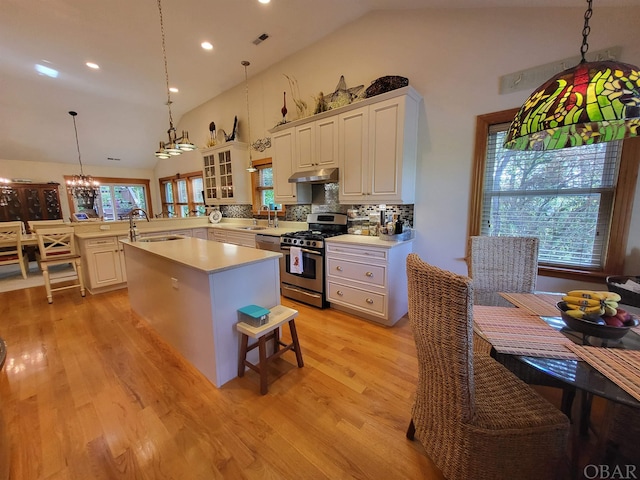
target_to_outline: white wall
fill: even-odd
[[[287,91],[288,119],[296,119],[296,111],[285,74],[297,78],[301,96],[313,108],[313,96],[334,91],[340,75],[344,75],[348,86],[365,85],[384,75],[401,75],[409,78],[410,84],[425,97],[420,126],[420,146],[415,213],[416,241],[414,250],[429,262],[456,272],[466,274],[465,256],[475,121],[477,115],[520,106],[531,91],[527,90],[506,95],[498,95],[499,76],[579,55],[584,8],[502,8],[498,9],[454,9],[387,12],[375,12],[339,30],[312,46],[261,72],[248,69],[252,140],[266,136],[281,118],[282,92]],[[640,32],[637,26],[640,7],[596,8],[591,20],[590,51],[622,46],[622,61],[640,66]],[[247,142],[245,87],[241,84],[186,114],[180,121],[177,130],[189,130],[191,140],[200,145],[206,145],[210,121],[230,134],[235,114],[240,120],[239,140]],[[153,173],[152,186],[156,188],[157,178],[200,169],[200,152],[180,156],[178,161],[159,161]],[[640,195],[636,195],[628,246],[629,257],[625,270],[630,273],[640,273]],[[537,286],[543,290],[568,290],[566,281],[544,277]],[[253,159],[272,155],[268,150],[263,154],[253,153]],[[23,170],[3,176],[29,176]],[[103,173],[90,167],[87,172],[97,176]],[[64,173],[73,173],[76,169],[69,166]],[[260,55],[260,46],[256,46],[255,55]]]

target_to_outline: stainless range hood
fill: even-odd
[[[338,182],[338,168],[323,168],[325,169],[320,169],[305,171],[295,172],[288,180],[289,183],[308,183],[317,184]]]

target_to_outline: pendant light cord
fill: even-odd
[[[588,7],[584,15],[584,25],[582,33],[583,39],[582,44],[580,49],[581,55],[581,64],[586,62],[585,56],[588,50],[589,46],[587,40],[590,30],[589,21],[592,15],[592,0],[587,0]]]
[[[247,118],[248,141],[249,147],[249,153],[250,165],[251,161],[252,154],[251,149],[251,129],[250,124],[249,101],[249,92],[248,81],[247,68],[251,63],[245,60],[240,63],[244,66],[245,76],[245,92],[246,96]]]
[[[169,113],[170,127],[170,131],[174,129],[171,108],[170,85],[169,81],[168,68],[165,39],[165,33],[163,21],[163,17],[161,4],[161,0],[157,1],[159,13],[162,44],[162,48],[164,64],[166,86],[167,96],[167,104]]]
[[[69,114],[72,116],[74,127],[75,136],[78,155],[78,158],[80,166],[80,174],[83,175],[83,166],[81,160],[81,155],[79,145],[78,134],[76,124],[75,117],[78,113],[74,111],[70,111]]]

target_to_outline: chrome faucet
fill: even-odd
[[[130,226],[129,227],[129,239],[133,242],[137,241],[137,236],[138,236],[134,219],[134,213],[142,213],[144,217],[149,222],[150,221],[148,215],[144,209],[138,208],[134,208],[128,213]]]
[[[262,211],[266,209],[268,213],[268,221],[267,225],[268,227],[272,227],[271,215],[271,211],[269,207],[266,205],[262,205],[260,211]]]

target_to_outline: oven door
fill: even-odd
[[[290,246],[281,245],[281,252],[283,255],[280,260],[281,282],[299,287],[316,292],[323,293],[324,273],[324,257],[321,251],[319,252],[302,248],[302,274],[292,273],[290,269],[291,258],[290,251]]]

